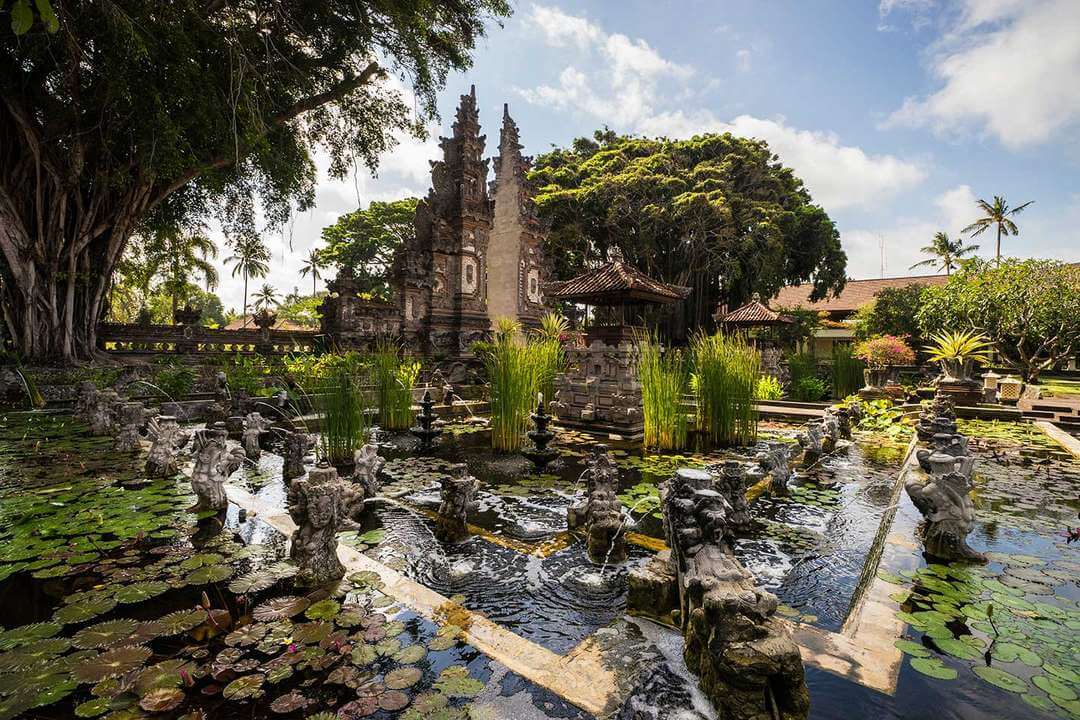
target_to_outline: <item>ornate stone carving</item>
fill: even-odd
[[[712,488],[713,478],[707,471],[680,469],[663,488],[664,524],[670,555],[666,560],[659,558],[631,573],[629,601],[630,612],[640,612],[643,603],[647,614],[657,616],[656,601],[674,603],[671,615],[684,634],[684,658],[689,668],[699,676],[702,688],[719,712],[719,717],[745,720],[806,718],[810,705],[800,653],[782,622],[776,618],[777,597],[756,587],[753,579],[731,553],[727,543],[729,508],[723,496]]]
[[[794,448],[791,444],[781,441],[767,441],[763,449],[756,454],[755,459],[758,463],[763,477],[767,475],[770,477],[769,490],[772,495],[786,495],[788,491],[788,482],[792,474],[790,462]]]
[[[260,440],[263,434],[269,432],[272,423],[269,419],[263,418],[259,412],[252,412],[247,415],[244,421],[244,427],[242,435],[242,443],[246,457],[252,461],[257,461],[261,455]]]
[[[73,412],[73,418],[77,421],[82,423],[89,424],[90,420],[90,416],[96,404],[98,391],[95,385],[92,381],[81,381],[77,386]]]
[[[955,411],[952,400],[948,395],[939,391],[935,393],[932,403],[920,413],[916,426],[916,430],[920,441],[929,442],[935,433],[956,433],[956,420]]]
[[[312,437],[305,433],[296,431],[288,433],[284,438],[282,453],[284,461],[282,475],[286,482],[302,476],[306,473],[304,462],[305,457],[314,444]]]
[[[461,541],[468,537],[467,516],[480,485],[479,481],[469,474],[467,466],[462,463],[451,467],[452,475],[444,477],[441,482],[441,499],[436,520],[436,537],[441,541],[451,543]]]
[[[985,562],[986,557],[969,546],[966,538],[975,526],[975,506],[970,494],[972,484],[969,477],[960,472],[952,471],[934,475],[924,482],[922,478],[912,477],[904,485],[912,501],[924,516],[925,522],[922,533],[926,550],[930,555],[949,560],[963,560]],[[931,459],[949,456],[935,454]]]
[[[824,437],[820,421],[809,421],[804,425],[804,429],[798,436],[799,445],[804,449],[803,462],[804,465],[809,465],[814,463],[821,457],[823,450]]]
[[[710,466],[709,471],[714,474],[714,488],[724,499],[728,506],[726,522],[732,532],[741,533],[749,531],[753,525],[746,498],[746,491],[748,483],[747,468],[743,463],[735,460],[729,460],[717,466]]]
[[[119,394],[112,389],[98,391],[91,382],[88,387],[81,388],[80,401],[77,402],[77,411],[88,425],[90,434],[96,436],[113,434],[115,427],[115,412],[121,401]]]
[[[117,409],[116,416],[117,433],[114,443],[114,449],[121,452],[134,452],[140,448],[140,432],[146,418],[146,411],[141,402],[133,401],[120,404]]]
[[[292,480],[288,494],[288,511],[297,526],[291,538],[290,557],[299,567],[294,583],[300,587],[318,586],[340,579],[346,571],[337,554],[337,531],[345,529],[354,529],[358,526],[349,519],[352,496],[334,468],[321,465],[310,470],[305,478]]]
[[[204,429],[196,432],[194,441],[195,463],[191,478],[191,486],[197,497],[197,502],[189,510],[195,512],[210,510],[219,511],[227,508],[228,502],[224,488],[224,484],[231,474],[240,468],[244,461],[244,452],[238,447],[229,452],[226,445],[226,434],[223,430],[213,429]]]
[[[175,416],[160,415],[150,421],[149,435],[152,439],[152,444],[146,461],[146,473],[151,477],[170,477],[175,475],[179,472],[178,459],[178,453],[191,437],[181,429]]]
[[[353,482],[361,487],[365,499],[373,498],[378,492],[380,487],[378,475],[386,461],[378,455],[378,446],[373,443],[367,443],[354,453],[355,467],[355,472],[353,476]]]
[[[617,497],[619,481],[618,469],[605,444],[594,445],[586,471],[581,475],[585,483],[585,496],[583,500],[568,507],[568,527],[574,529],[584,526],[587,538],[587,549],[590,559],[596,563],[625,561],[626,557],[625,535],[622,531],[624,520],[621,502]]]

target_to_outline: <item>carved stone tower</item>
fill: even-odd
[[[450,136],[439,138],[444,159],[432,162],[432,185],[427,197],[419,203],[415,219],[416,239],[397,258],[396,267],[404,337],[416,347],[438,354],[452,355],[467,352],[472,343],[483,338],[488,329],[486,258],[492,222],[492,211],[487,192],[487,160],[482,159],[486,139],[481,134],[474,86],[468,95],[462,95]]]
[[[508,106],[504,104],[498,156],[494,159],[495,179],[491,188],[493,203],[493,224],[488,252],[488,313],[493,327],[500,316],[518,319],[526,327],[537,327],[544,308],[541,286],[544,279],[542,247],[544,231],[533,201],[533,190],[526,179],[532,160],[522,155],[517,125],[509,115]]]

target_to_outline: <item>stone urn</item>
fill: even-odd
[[[884,389],[890,381],[895,381],[898,374],[898,368],[891,366],[883,366],[877,367],[867,366],[863,371],[865,386],[858,391],[861,398],[870,400],[883,398],[888,396]]]

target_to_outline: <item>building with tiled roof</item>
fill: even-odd
[[[782,314],[769,308],[756,299],[730,312],[723,314],[719,311],[716,316],[717,324],[729,328],[746,328],[770,326],[788,324],[795,320],[790,316]]]
[[[799,308],[827,313],[830,320],[841,321],[847,318],[864,305],[872,301],[877,293],[884,289],[905,287],[914,284],[931,285],[935,286],[946,284],[948,275],[932,275],[930,276],[907,276],[876,279],[848,280],[838,296],[829,295],[823,299],[812,303],[809,298],[813,290],[813,284],[802,284],[783,288],[768,304],[774,308],[787,309]]]
[[[654,279],[618,259],[614,259],[594,269],[587,271],[569,280],[546,283],[544,289],[546,298],[593,305],[614,305],[644,303],[667,304],[684,299],[690,294],[690,288],[668,284]]]

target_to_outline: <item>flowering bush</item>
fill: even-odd
[[[894,365],[907,365],[915,362],[915,354],[904,338],[891,335],[882,335],[865,340],[855,347],[855,356],[864,361],[870,368],[882,368]]]

